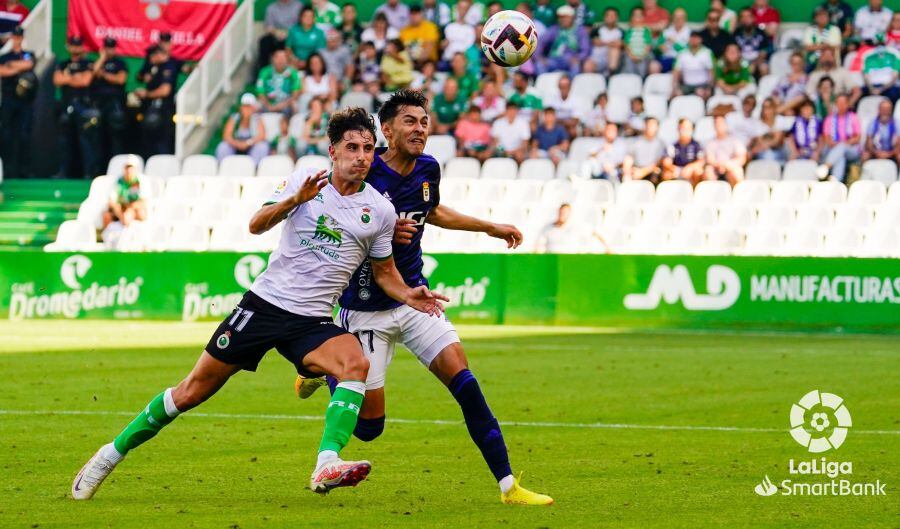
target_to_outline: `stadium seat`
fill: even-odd
[[[667,203],[651,203],[642,206],[642,225],[654,228],[658,230],[677,225],[679,221],[679,209],[676,205]]]
[[[81,251],[95,251],[103,247],[97,243],[97,234],[94,226],[90,223],[78,220],[66,220],[59,226],[55,241],[45,246],[44,250],[48,252]]]
[[[641,77],[635,74],[625,73],[621,73],[610,77],[607,87],[607,93],[611,96],[615,95],[625,97],[629,99],[642,95],[643,85]]]
[[[578,176],[580,162],[576,162],[572,160],[562,160],[558,165],[556,169],[556,179],[567,179],[573,176]]]
[[[302,137],[305,127],[306,114],[302,112],[293,115],[289,122],[289,133],[292,137],[297,138]],[[376,131],[379,127],[376,126]],[[377,126],[377,117],[376,119],[376,124]]]
[[[600,206],[587,203],[583,203],[574,205],[571,212],[570,221],[574,226],[578,226],[587,230],[594,231],[598,230],[602,224],[603,212]]]
[[[496,222],[501,222],[516,225],[523,225],[527,220],[527,208],[520,204],[505,203],[494,205],[490,207],[489,217]]]
[[[653,184],[645,180],[625,181],[617,188],[616,204],[646,204],[652,202],[654,198],[655,191]]]
[[[636,226],[640,223],[641,217],[641,211],[640,206],[632,204],[625,204],[617,203],[607,208],[606,207],[603,217],[602,226],[604,230],[627,228]]]
[[[602,146],[603,140],[599,138],[589,137],[577,137],[571,143],[567,159],[577,163],[584,161],[590,154],[593,150],[598,149]]]
[[[718,222],[717,226],[724,228],[731,228],[745,232],[756,224],[757,210],[753,205],[743,204],[732,204],[719,208]]]
[[[558,83],[563,74],[562,72],[547,72],[536,76],[534,87],[535,91],[545,100],[550,97],[559,95]]]
[[[657,95],[648,95],[643,96],[645,113],[646,116],[655,118],[660,121],[666,119],[668,111],[668,100],[665,96]]]
[[[778,181],[773,184],[770,198],[770,202],[776,204],[781,204],[796,207],[805,203],[808,199],[810,191],[810,187],[808,183],[803,181]]]
[[[705,228],[714,226],[717,222],[718,218],[717,210],[712,206],[704,204],[696,203],[681,207],[679,217],[679,226],[683,228]]]
[[[455,138],[450,135],[430,135],[427,140],[424,152],[432,156],[444,167],[448,161],[456,156],[457,143]]]
[[[451,205],[466,200],[469,190],[469,179],[463,178],[455,178],[451,179],[443,179],[440,186],[441,202],[450,204]]]
[[[360,107],[371,113],[374,111],[374,98],[370,93],[364,92],[349,91],[340,98],[339,108]]]
[[[715,255],[730,255],[738,252],[741,247],[742,240],[741,231],[731,228],[714,227],[703,230],[706,243],[706,252]]]
[[[490,158],[485,161],[482,166],[482,171],[483,179],[512,180],[517,178],[519,170],[518,164],[512,158]]]
[[[770,197],[770,185],[769,181],[753,180],[745,180],[736,184],[732,191],[731,198],[732,203],[739,204],[764,204],[768,202]]]
[[[140,180],[141,193],[144,199],[151,201],[161,198],[164,194],[166,183],[163,177],[143,175]]]
[[[134,223],[128,228],[134,227],[133,232],[136,235],[133,247],[128,249],[131,251],[164,251],[169,249],[168,246],[172,229],[172,225],[165,221],[161,221],[149,220],[151,221],[140,223]],[[123,233],[119,244],[125,244],[121,239],[126,239],[126,233]],[[186,218],[180,222],[186,221]]]
[[[177,158],[173,155],[158,154],[150,157],[146,162],[144,169],[143,174],[147,176],[159,177],[164,179],[179,175],[181,174],[181,165]]]
[[[263,124],[266,136],[266,141],[271,142],[280,132],[281,121],[283,117],[283,114],[278,112],[264,112],[259,114]]]
[[[704,146],[710,141],[715,138],[714,118],[710,116],[705,116],[695,123],[694,138],[698,143]]]
[[[209,228],[213,226],[224,222],[229,219],[230,213],[230,209],[235,203],[223,201],[200,201],[192,206],[189,218],[190,223]]]
[[[878,111],[878,107],[882,101],[886,99],[885,97],[878,95],[872,95],[861,98],[858,103],[856,113],[861,124],[865,125],[872,122],[873,119],[877,117]]]
[[[746,167],[746,180],[764,180],[768,181],[773,180],[779,180],[781,176],[781,167],[776,161],[770,160],[751,160]]]
[[[894,204],[900,206],[900,181],[891,184],[887,197],[887,203]],[[897,105],[899,109],[900,105]]]
[[[769,65],[770,69],[769,74],[780,78],[790,73],[790,58],[794,51],[792,50],[779,50],[772,55],[769,61]]]
[[[863,236],[861,230],[853,227],[831,230],[826,233],[824,243],[822,250],[822,255],[837,257],[842,257],[854,255],[862,248]]]
[[[278,226],[258,235],[248,234],[244,249],[247,251],[270,252],[276,249],[280,240],[283,230],[283,226]]]
[[[763,101],[771,95],[778,84],[780,80],[780,77],[770,74],[761,77],[757,88],[756,97],[759,102]]]
[[[208,250],[213,251],[242,251],[246,246],[249,234],[247,224],[241,224],[228,222],[218,224],[212,227]]]
[[[818,165],[812,160],[799,160],[790,160],[785,164],[782,179],[787,180],[813,181],[818,180],[816,173]]]
[[[575,203],[587,203],[597,205],[612,204],[615,200],[615,192],[613,186],[609,181],[605,180],[591,179],[593,180],[579,180],[574,182]]]
[[[489,207],[503,201],[497,198],[505,196],[506,190],[510,181],[506,179],[494,178],[481,178],[473,189],[468,199],[468,203],[484,205]]]
[[[897,171],[897,167],[894,161],[885,159],[873,159],[865,162],[862,166],[861,180],[868,180],[879,181],[888,187],[898,180]]]
[[[605,115],[607,121],[618,124],[623,124],[630,118],[630,101],[628,97],[620,94],[609,94]]]
[[[171,251],[190,251],[197,252],[206,251],[209,246],[209,229],[205,226],[189,222],[174,225],[171,232],[167,245],[167,249]]]
[[[770,204],[759,207],[758,211],[757,219],[757,226],[761,228],[784,229],[793,225],[795,218],[795,213],[793,208],[784,205],[776,204]]]
[[[783,50],[792,50],[800,47],[803,43],[805,32],[805,28],[799,27],[782,29],[778,38],[778,49]]]
[[[584,98],[591,102],[595,101],[598,95],[606,91],[606,80],[603,75],[596,73],[582,73],[575,76],[572,80],[571,88],[570,92],[572,96],[576,96]]]
[[[875,218],[872,226],[883,228],[892,228],[900,226],[900,206],[890,203],[886,203],[874,208]]]
[[[645,97],[652,95],[662,96],[667,100],[671,98],[673,89],[673,82],[672,75],[667,73],[649,74],[643,84],[643,96]]]
[[[805,227],[789,229],[786,233],[782,255],[801,256],[812,256],[821,255],[823,251],[824,239],[823,232],[815,228]]]
[[[549,205],[553,207],[558,207],[561,203],[574,201],[574,186],[567,180],[556,179],[545,182],[542,188],[540,201],[545,204]]]
[[[107,203],[96,201],[86,200],[80,204],[76,217],[76,220],[92,226],[97,230],[103,229],[103,214],[108,208]]]
[[[866,256],[873,257],[900,257],[900,236],[897,229],[876,229],[867,230],[864,235],[864,241],[861,249],[861,253]]]
[[[242,180],[241,200],[242,202],[259,206],[273,194],[274,186],[269,179],[262,179],[248,178]]]
[[[511,203],[517,203],[527,205],[532,204],[540,200],[543,181],[534,179],[520,179],[515,184],[507,187],[505,199]],[[442,200],[445,195],[444,188],[442,187]],[[459,179],[455,180],[448,180],[447,182],[459,182]],[[443,181],[442,186],[447,184]]]
[[[164,201],[154,207],[153,212],[148,215],[150,221],[156,223],[173,224],[187,221],[190,215],[190,204],[186,202],[172,202]]]
[[[479,178],[481,173],[481,164],[477,159],[468,157],[457,157],[448,161],[443,173],[443,177],[447,179],[456,178]]]
[[[839,204],[845,202],[847,194],[847,188],[843,183],[832,181],[819,182],[815,181],[811,183],[811,189],[809,197],[809,203],[820,204]]]
[[[527,159],[519,166],[518,179],[523,180],[527,179],[534,180],[550,180],[554,178],[556,169],[551,160],[543,158],[537,159]]]
[[[661,229],[657,226],[639,226],[641,227],[627,229],[626,243],[619,253],[630,254],[655,254],[667,246],[666,231]]]
[[[742,107],[741,99],[737,95],[719,94],[720,95],[715,95],[709,98],[706,103],[706,112],[711,114],[713,110],[720,106],[725,106],[723,105],[731,106],[732,111],[740,111]]]
[[[138,173],[143,173],[144,169],[144,162],[143,158],[137,155],[127,154],[120,154],[114,156],[109,160],[105,174],[116,178],[121,177],[124,171],[124,166],[128,157],[133,156],[137,159]]]
[[[693,193],[693,203],[700,205],[709,205],[715,207],[725,204],[731,200],[732,190],[731,186],[727,182],[721,181],[700,181],[697,185]]]
[[[288,178],[294,170],[294,166],[295,162],[287,155],[269,155],[262,159],[259,164],[256,171],[256,176],[265,177]]]
[[[834,225],[835,219],[835,214],[834,209],[831,205],[813,204],[804,204],[796,208],[796,217],[795,226],[802,227],[815,227],[821,229],[827,229]]]
[[[218,176],[225,177],[240,177],[255,176],[256,172],[255,164],[252,158],[247,155],[230,155],[223,158],[219,166]]]
[[[658,138],[667,146],[674,144],[678,139],[678,121],[670,116],[667,116],[667,118],[661,121],[659,125]]]
[[[686,118],[695,123],[701,119],[706,113],[705,105],[703,99],[695,95],[684,95],[674,97],[669,104],[669,108],[668,117],[675,120]]]
[[[693,190],[690,182],[679,180],[663,181],[657,186],[654,201],[658,204],[670,204],[676,206],[683,206],[692,202],[693,198]]]
[[[705,253],[706,241],[703,233],[699,227],[683,227],[675,229],[668,230],[667,241],[665,248],[665,253],[670,254],[675,254],[692,255]]]
[[[181,176],[215,176],[218,172],[218,163],[215,157],[211,155],[199,154],[195,154],[187,157],[183,162],[181,169]]]
[[[298,159],[295,165],[295,170],[298,170],[306,168],[312,168],[316,170],[331,170],[331,161],[328,156],[318,155],[305,155]]]
[[[241,189],[240,184],[240,180],[231,178],[207,177],[201,180],[202,186],[201,199],[205,201],[219,201],[236,200],[240,198]]]
[[[848,193],[847,202],[851,204],[855,204],[873,206],[886,202],[886,187],[882,182],[874,181],[860,180],[851,185]]]
[[[741,253],[745,255],[778,255],[781,253],[784,241],[784,236],[782,232],[778,230],[769,228],[756,228],[748,231],[745,240]]]
[[[845,228],[852,227],[862,229],[866,228],[873,224],[874,218],[874,207],[858,204],[848,203],[838,205],[835,209],[835,227],[840,228]]]
[[[201,195],[202,187],[202,180],[197,178],[185,177],[172,177],[167,181],[162,200],[170,202],[187,202],[195,199]]]

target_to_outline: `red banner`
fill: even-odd
[[[158,41],[160,33],[170,32],[172,36],[172,53],[175,58],[183,60],[199,60],[236,10],[236,0],[69,0],[68,36],[81,36],[88,50],[99,50],[105,37],[114,37],[118,42],[118,53],[125,56],[144,56],[146,48]]]

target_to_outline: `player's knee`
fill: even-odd
[[[372,441],[381,435],[384,431],[385,419],[385,415],[377,418],[359,418],[354,431],[354,436],[360,440],[366,442]]]
[[[356,380],[365,381],[367,377],[370,364],[368,359],[360,355],[354,355],[344,363],[344,371],[342,380]]]

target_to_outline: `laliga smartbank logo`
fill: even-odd
[[[12,284],[9,315],[10,320],[47,317],[75,318],[85,312],[107,308],[122,308],[113,313],[113,317],[135,317],[140,315],[123,309],[136,304],[140,296],[143,278],[139,276],[132,279],[121,276],[115,282],[104,284],[98,281],[89,281],[89,273],[94,267],[93,261],[86,255],[75,254],[68,257],[61,263],[59,274],[61,282],[68,290],[50,290],[45,287],[37,288],[34,281]]]
[[[465,307],[481,305],[485,300],[490,284],[490,278],[485,276],[478,279],[466,276],[462,284],[456,285],[447,285],[441,282],[433,286],[433,290],[445,295],[452,300],[443,305],[450,307],[462,306]],[[423,275],[428,279],[439,266],[438,260],[431,256],[423,255]]]
[[[659,265],[656,269],[646,292],[642,294],[629,294],[624,297],[623,303],[626,308],[632,310],[655,310],[663,300],[669,305],[680,301],[685,309],[692,311],[718,311],[728,309],[737,301],[741,291],[741,280],[732,268],[720,265],[712,265],[707,269],[706,294],[698,294],[687,268],[683,265],[677,265],[671,268],[666,265]]]
[[[878,480],[874,482],[855,482],[849,479],[853,473],[853,462],[830,460],[825,457],[807,460],[790,458],[787,471],[793,476],[801,477],[802,481],[783,479],[778,486],[767,476],[753,488],[756,494],[764,497],[773,496],[780,492],[782,496],[886,496],[885,484]],[[832,393],[815,390],[809,392],[791,407],[789,418],[791,427],[790,436],[810,453],[821,453],[837,449],[844,444],[852,424],[851,415],[842,398]],[[819,479],[828,478],[822,481],[807,482],[806,476]]]
[[[195,321],[203,318],[222,317],[230,313],[242,298],[243,291],[235,291],[223,293],[211,293],[208,282],[202,283],[190,283],[185,285],[182,315],[183,321]],[[266,260],[256,255],[247,255],[242,257],[236,262],[233,272],[235,283],[243,290],[249,290],[257,276],[261,274],[266,267]]]

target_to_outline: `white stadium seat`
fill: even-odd
[[[736,204],[763,204],[769,202],[770,193],[769,182],[765,181],[751,180],[745,180],[736,184],[732,191],[731,201]]]
[[[246,246],[249,234],[247,225],[229,222],[216,225],[212,227],[209,243],[209,251],[242,251]]]
[[[678,121],[670,116],[667,116],[667,118],[661,121],[659,125],[658,138],[667,146],[673,144],[678,140]]]
[[[196,252],[207,251],[209,244],[209,231],[207,227],[192,223],[181,223],[173,226],[171,232],[167,245],[167,249],[171,251],[192,251]]]
[[[469,179],[461,178],[453,178],[451,179],[443,179],[440,186],[441,200],[442,203],[446,202],[451,205],[466,200],[469,192]]]
[[[663,181],[657,186],[654,199],[657,204],[670,204],[678,206],[682,206],[691,203],[693,199],[693,190],[689,182],[680,180]]]
[[[356,107],[360,107],[366,110],[367,112],[372,113],[374,109],[374,98],[370,93],[351,91],[343,95],[340,100],[339,105],[340,108]]]
[[[582,73],[577,75],[573,78],[570,91],[571,95],[585,98],[592,103],[599,94],[606,91],[606,80],[603,75],[596,73]]]
[[[331,170],[331,161],[328,156],[318,155],[305,155],[298,159],[295,165],[295,170],[310,168],[317,170]]]
[[[556,168],[556,179],[567,179],[579,176],[579,168],[580,162],[566,159],[561,161]]]
[[[628,233],[625,246],[620,253],[631,254],[649,254],[658,253],[660,249],[667,245],[666,235],[666,231],[656,226],[640,226],[642,227],[628,229]]]
[[[457,143],[455,138],[450,135],[430,135],[427,140],[424,152],[432,156],[443,166],[451,159],[456,156]]]
[[[121,154],[113,156],[109,161],[106,170],[106,175],[118,178],[124,173],[124,166],[128,157],[134,157],[137,163],[138,174],[143,173],[144,169],[144,160],[140,156],[133,154]]]
[[[864,240],[861,254],[872,257],[900,257],[900,230],[894,229],[876,229],[867,230],[864,235]]]
[[[203,183],[201,179],[188,177],[174,177],[169,179],[166,183],[165,191],[162,197],[163,200],[171,202],[186,202],[194,200],[201,195],[202,187]]]
[[[875,206],[886,201],[886,187],[882,182],[876,181],[868,181],[860,180],[851,185],[848,193],[847,202],[851,204],[855,204]]]
[[[660,121],[666,119],[668,112],[668,100],[665,96],[657,95],[648,95],[643,96],[645,113],[646,116],[655,118]]]
[[[617,95],[609,94],[605,114],[606,121],[618,124],[623,124],[630,118],[630,101],[628,97],[621,95]]]
[[[177,158],[173,155],[158,154],[150,157],[146,162],[143,173],[144,175],[165,178],[176,176],[181,174],[181,165]]]
[[[783,29],[778,37],[778,49],[783,50],[789,50],[802,46],[805,33],[805,29],[801,27],[795,27]]]
[[[157,206],[149,216],[149,220],[155,223],[174,224],[187,221],[190,215],[190,204],[186,202],[162,202]]]
[[[858,103],[856,113],[861,124],[869,123],[878,115],[878,108],[881,102],[886,99],[884,96],[874,95],[861,98]]]
[[[230,214],[229,207],[234,205],[233,203],[221,201],[200,201],[192,206],[189,219],[191,223],[209,228],[228,220]]]
[[[887,203],[898,205],[900,205],[900,182],[896,182],[890,186],[889,191],[887,197]],[[900,105],[897,105],[899,109]]]
[[[218,176],[229,177],[240,177],[255,176],[256,172],[255,164],[252,158],[247,155],[230,155],[223,158],[219,166]]]
[[[741,247],[742,240],[741,231],[733,228],[709,228],[703,231],[705,235],[706,243],[706,252],[715,255],[728,255],[736,253]]]
[[[665,73],[661,73],[657,74],[652,74],[648,75],[643,84],[643,96],[645,97],[652,95],[661,96],[668,100],[671,97],[673,89],[673,83],[672,74]]]
[[[799,227],[813,227],[821,229],[826,229],[831,227],[835,221],[835,213],[833,207],[829,205],[815,204],[804,204],[796,208],[796,216],[795,225]]]
[[[162,197],[166,186],[166,182],[164,178],[156,176],[149,176],[145,175],[140,178],[140,183],[141,193],[144,199],[150,201],[158,199]]]
[[[679,209],[675,205],[662,203],[653,203],[645,205],[642,209],[642,219],[641,224],[649,227],[653,227],[658,230],[677,225],[679,221]]]
[[[694,204],[710,205],[716,207],[724,204],[730,201],[732,193],[732,188],[727,182],[721,181],[701,181],[694,190],[693,197]]]
[[[878,206],[874,209],[875,215],[873,226],[884,228],[892,228],[900,226],[900,205],[888,203]]]
[[[604,205],[613,203],[615,200],[615,192],[613,186],[609,181],[605,180],[591,179],[593,180],[579,180],[574,182],[575,202],[578,203],[583,202],[596,205]]]
[[[483,163],[482,168],[483,179],[512,180],[517,178],[519,170],[518,164],[512,158],[490,158]]]
[[[785,238],[782,254],[796,256],[812,256],[819,255],[823,252],[824,238],[822,231],[812,228],[795,228],[787,231]]]
[[[786,75],[790,72],[790,58],[794,51],[792,50],[779,50],[772,55],[769,62],[770,68],[770,74],[780,78]]]
[[[283,113],[273,112],[265,112],[260,114],[266,135],[266,141],[272,141],[280,132],[280,124],[283,117]]]
[[[807,182],[799,181],[778,181],[773,184],[770,199],[771,203],[797,206],[805,203],[808,199],[810,191],[810,187]]]
[[[211,155],[199,154],[195,154],[187,157],[183,162],[181,169],[181,175],[186,176],[215,176],[218,172],[218,163],[215,157]]]
[[[757,212],[755,206],[744,204],[731,204],[719,209],[718,226],[725,228],[733,228],[738,230],[745,231],[756,224]]]
[[[295,162],[287,155],[269,155],[262,159],[259,164],[256,171],[256,176],[265,177],[288,178],[294,170],[294,166]]]
[[[759,208],[757,218],[757,226],[762,228],[783,229],[790,227],[794,223],[795,215],[793,208],[787,206],[775,204],[769,204]]]
[[[742,107],[741,99],[737,95],[718,94],[709,98],[706,103],[706,111],[711,114],[713,110],[720,106],[730,106],[732,110],[730,111],[740,111]]]
[[[769,228],[757,228],[748,230],[742,252],[744,255],[779,255],[782,250],[784,239],[783,233],[781,231]]]
[[[574,200],[574,188],[572,184],[565,180],[556,179],[544,183],[541,192],[541,202],[553,205],[557,206],[563,202],[570,202]]]
[[[682,227],[677,229],[668,230],[666,249],[666,253],[677,254],[685,254],[690,255],[704,253],[706,244],[704,234],[699,227]]]
[[[704,116],[695,124],[694,139],[700,144],[705,146],[707,143],[715,138],[714,118],[710,116]]]
[[[603,213],[602,208],[596,205],[586,204],[573,206],[571,214],[570,221],[573,225],[592,231],[598,230],[601,225],[603,217]]]
[[[682,118],[686,118],[695,123],[701,119],[706,113],[705,105],[703,99],[695,95],[684,95],[674,97],[669,104],[669,108],[668,117],[672,119],[678,120]]]
[[[534,203],[540,200],[543,183],[542,181],[533,179],[520,179],[515,184],[507,187],[506,196],[506,200],[512,203],[519,203],[529,205]],[[449,180],[448,181],[456,182],[459,180]],[[442,188],[442,200],[443,198],[443,186]],[[446,185],[443,181],[442,186]]]
[[[858,228],[848,227],[828,231],[825,235],[825,239],[822,254],[828,256],[838,257],[855,255],[862,246],[863,238],[862,232]]]
[[[835,225],[838,228],[848,228],[850,227],[862,229],[866,228],[873,224],[874,218],[874,210],[872,207],[858,204],[849,203],[836,206]]]
[[[877,181],[889,186],[897,181],[897,166],[894,161],[883,159],[873,159],[865,162],[862,166],[862,172],[861,179]]]
[[[718,219],[717,209],[709,205],[695,203],[681,208],[679,218],[679,226],[686,228],[706,228],[715,225]]]
[[[817,164],[811,160],[790,160],[785,165],[782,177],[785,180],[791,180],[814,181],[818,179],[816,174]]]
[[[823,182],[812,182],[810,194],[808,199],[809,203],[822,204],[839,204],[845,202],[847,194],[847,188],[843,183],[834,181],[827,181]]]
[[[133,223],[135,235],[135,246],[130,251],[163,251],[168,250],[168,243],[171,233],[171,224],[164,221],[151,221],[141,223]],[[125,232],[121,238],[126,238]],[[187,219],[186,218],[178,222],[183,222]]]
[[[641,210],[639,206],[630,204],[618,204],[618,203],[607,208],[604,213],[602,225],[604,230],[626,228],[637,226],[641,218]]]
[[[762,77],[759,81],[756,94],[756,97],[759,102],[763,101],[771,95],[781,79],[779,76],[769,74]]]
[[[535,91],[543,98],[545,99],[549,97],[559,95],[558,83],[563,74],[562,72],[547,72],[537,76],[534,86]]]
[[[97,250],[100,245],[97,244],[97,234],[94,226],[90,223],[77,220],[66,220],[59,226],[55,242],[49,244],[44,247],[45,251],[51,252],[56,251],[86,251]]]
[[[654,198],[655,191],[653,184],[645,180],[625,181],[617,188],[616,204],[646,204],[652,202]]]
[[[275,187],[270,179],[248,179],[243,180],[241,195],[241,202],[252,204],[255,206],[259,206],[273,194]]]
[[[781,176],[781,168],[777,161],[770,160],[751,160],[746,167],[746,180],[779,180]]]
[[[587,137],[578,137],[573,140],[570,146],[568,157],[568,160],[578,163],[582,162],[589,156],[592,151],[601,147],[603,143],[603,140],[599,138]]]
[[[616,95],[625,97],[629,99],[640,96],[643,89],[643,83],[639,75],[627,73],[622,73],[611,76],[607,86],[607,93],[611,96]]]
[[[236,200],[240,198],[241,189],[239,180],[231,178],[211,177],[201,178],[202,186],[201,199],[207,201],[215,201]]]
[[[443,172],[443,177],[448,179],[455,178],[472,178],[476,179],[480,177],[481,171],[481,164],[477,159],[468,157],[460,157],[449,160]]]
[[[537,159],[527,159],[519,166],[518,179],[523,180],[529,179],[532,180],[552,180],[555,176],[556,169],[551,160],[542,158]]]

